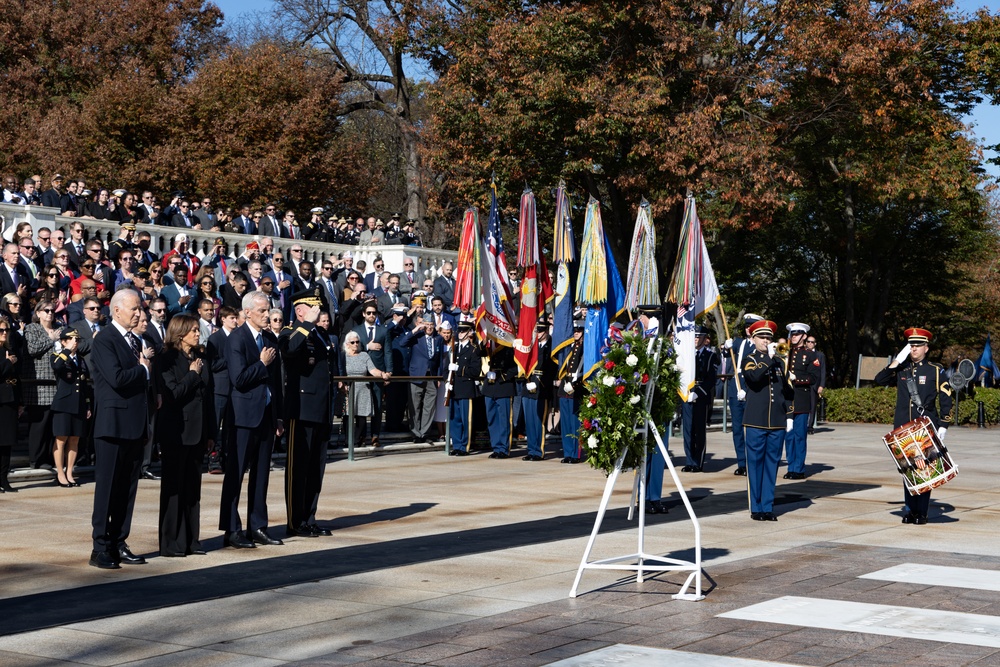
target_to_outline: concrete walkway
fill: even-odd
[[[718,618],[718,614],[783,595],[807,594],[846,600],[888,600],[907,606],[939,605],[1000,616],[1000,592],[941,590],[926,582],[911,585],[855,579],[888,563],[916,561],[1000,570],[998,431],[955,428],[947,438],[962,474],[934,494],[929,526],[900,525],[901,484],[880,438],[889,428],[876,425],[829,425],[809,439],[808,480],[778,482],[778,523],[752,522],[746,508],[745,478],[736,476],[730,436],[710,432],[707,473],[680,475],[701,522],[706,601],[673,601],[682,576],[666,574],[638,586],[621,573],[587,571],[577,599],[567,599],[604,485],[604,475],[584,465],[488,459],[485,453],[458,459],[433,451],[329,464],[319,517],[334,530],[332,538],[288,538],[284,546],[243,550],[223,549],[217,526],[221,476],[203,476],[202,535],[209,554],[181,559],[155,558],[159,483],[141,480],[130,546],[150,562],[107,572],[87,566],[93,484],[66,490],[43,480],[19,483],[20,493],[0,495],[0,633],[0,665],[340,665],[541,665],[620,643],[803,664],[1000,664],[998,650],[926,641],[906,645],[906,655],[867,635]],[[690,559],[694,534],[676,495],[665,488],[670,514],[647,517],[646,551]],[[626,517],[632,474],[619,483],[594,558],[634,552],[636,532]],[[270,514],[275,534],[283,534],[282,471],[271,475]],[[675,461],[681,444],[670,441]]]

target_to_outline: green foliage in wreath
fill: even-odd
[[[643,440],[634,430],[651,417],[646,408],[647,385],[654,377],[656,384],[651,412],[655,423],[662,426],[671,420],[676,406],[679,374],[676,368],[676,355],[667,338],[662,341],[659,374],[654,367],[655,347],[651,347],[649,340],[636,333],[624,333],[620,342],[613,341],[606,350],[600,368],[586,381],[589,395],[583,399],[580,410],[580,440],[582,451],[591,466],[610,474],[623,450],[627,450],[623,464],[623,468],[633,468],[641,465],[643,454]],[[655,447],[655,441],[650,436],[648,446]]]

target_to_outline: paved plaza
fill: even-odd
[[[673,600],[685,576],[670,572],[638,584],[626,572],[586,571],[577,598],[568,598],[604,486],[605,475],[584,465],[489,459],[484,452],[460,459],[432,451],[335,461],[328,466],[318,518],[333,530],[333,537],[285,539],[285,545],[247,550],[223,549],[217,526],[222,476],[203,476],[202,537],[209,554],[181,559],[156,557],[159,483],[141,479],[129,546],[149,563],[108,572],[88,566],[93,484],[66,490],[44,480],[14,482],[21,492],[0,496],[0,666],[69,665],[215,666],[326,665],[390,666],[581,665],[712,665],[742,667],[773,665],[1000,665],[1000,431],[951,428],[946,439],[962,473],[934,494],[928,526],[901,525],[901,481],[881,441],[886,426],[830,424],[810,438],[805,481],[777,480],[777,523],[750,521],[744,479],[736,476],[730,435],[710,431],[705,474],[679,474],[701,524],[705,600],[698,602]],[[664,490],[670,514],[647,516],[646,552],[692,560],[695,532],[667,475]],[[619,480],[593,558],[604,558],[636,551],[636,523],[627,519],[632,473]],[[283,535],[282,471],[271,473],[272,534]],[[674,461],[683,459],[680,441],[669,441]]]

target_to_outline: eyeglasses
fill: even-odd
[[[99,254],[102,252],[102,248],[89,248],[87,251],[90,253],[94,253]]]
[[[807,344],[811,344],[814,345],[816,344],[816,340],[806,340]]]
[[[322,270],[326,271],[327,270],[331,270],[334,268],[331,266],[324,266],[323,265]]]
[[[19,247],[25,249],[33,249],[34,247],[33,245],[29,244],[28,245],[20,244]]]
[[[260,215],[253,215],[252,218],[254,220],[259,220],[263,217]]]
[[[202,286],[214,286],[214,283],[211,281],[204,281],[199,284]]]
[[[38,236],[38,240],[49,241],[51,238],[51,236],[47,236],[43,237],[42,236]]]
[[[297,249],[292,247],[291,252],[301,253],[303,250],[300,248]]]
[[[158,309],[151,309],[151,312],[159,314],[166,312],[166,309],[164,308],[160,308]]]
[[[283,319],[279,318],[272,318],[270,321],[273,323],[281,323]]]
[[[59,277],[60,274],[57,272],[51,272],[47,274],[47,277]]]
[[[404,267],[412,267],[413,265],[413,263],[404,263]]]
[[[264,210],[267,212],[274,212],[276,208],[272,207],[268,207]]]
[[[22,304],[19,302],[10,302],[8,305],[8,306],[13,307],[20,307]]]
[[[85,307],[84,310],[99,310],[99,307],[93,306],[89,307]],[[47,311],[50,312],[52,311]]]
[[[43,309],[38,312],[47,313],[49,313],[50,314],[54,312],[54,309],[48,308],[50,309]]]
[[[91,263],[83,263],[85,264],[81,264],[81,268],[86,269],[93,269],[95,268],[95,264]]]
[[[179,262],[169,262],[168,265],[170,268],[174,268],[178,266],[180,266],[181,262],[177,261]]]
[[[274,282],[270,281],[262,281],[260,284],[263,286],[273,286],[274,284]]]
[[[348,281],[357,281],[359,277],[355,276],[350,276],[348,279]]]
[[[119,259],[121,263],[133,261],[134,258],[130,256],[120,256]]]
[[[351,340],[346,342],[350,345],[355,345],[360,344],[360,341],[358,340]]]
[[[4,334],[8,333],[10,329],[5,327],[0,327],[0,333]]]
[[[377,313],[377,311],[373,310],[369,310],[364,312],[364,315],[376,315]]]
[[[163,270],[160,268],[151,268],[150,271],[151,274],[162,274]]]
[[[188,206],[183,204],[178,207],[181,209],[186,209],[190,207]]]

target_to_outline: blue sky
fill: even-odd
[[[965,119],[967,123],[973,124],[973,133],[984,143],[988,145],[1000,144],[1000,107],[982,103],[973,114]],[[270,0],[215,0],[215,2],[224,12],[228,21],[236,19],[242,14],[268,10],[274,7],[274,2]],[[975,12],[978,8],[985,7],[993,13],[1000,13],[1000,0],[956,0],[955,5],[959,10],[970,13]],[[1000,178],[1000,168],[993,166],[988,166],[987,171],[995,177]],[[987,158],[996,157],[996,153],[990,153],[986,154]]]

